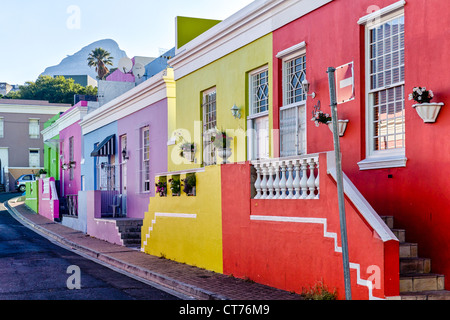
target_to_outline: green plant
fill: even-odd
[[[306,299],[304,300],[336,300],[337,298],[337,291],[335,288],[332,293],[329,291],[327,286],[323,284],[322,280],[320,282],[315,284],[314,286],[307,289],[303,288],[302,291],[301,295]]]
[[[226,131],[222,129],[223,130],[217,131],[216,132],[216,133],[211,136],[211,141],[214,145],[217,148],[221,149],[225,148],[229,148],[232,140],[233,140],[233,138],[227,135]]]
[[[188,195],[193,195],[193,188],[196,187],[196,178],[195,173],[191,174],[188,174],[184,180],[183,179],[184,184],[184,188],[183,191]]]
[[[156,188],[156,191],[159,193],[160,197],[163,197],[167,195],[167,185],[166,181],[164,181],[158,180],[158,183],[155,184]]]
[[[432,91],[433,90],[427,90],[426,87],[414,87],[412,93],[409,94],[409,100],[413,100],[418,103],[430,103],[434,95]]]
[[[184,152],[190,152],[188,151],[195,153],[196,151],[196,144],[193,142],[185,142],[180,145],[179,144],[180,152],[180,156],[182,157],[184,156]]]
[[[181,188],[181,184],[179,179],[175,179],[171,178],[173,179],[169,179],[170,188],[172,192],[172,195],[179,195],[180,193]]]

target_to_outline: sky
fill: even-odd
[[[175,47],[175,16],[183,16],[223,20],[250,4],[252,0],[107,0],[0,0],[0,82],[6,82],[10,84],[23,84],[27,81],[34,81],[47,67],[59,64],[67,55],[71,55],[93,42],[103,39],[114,39],[130,58],[137,56],[159,56],[159,49],[169,49]]]

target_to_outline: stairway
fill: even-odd
[[[141,249],[141,228],[143,224],[143,219],[130,219],[124,218],[126,219],[116,219],[116,225],[120,234],[121,238],[123,241],[124,246],[132,248],[136,248]]]
[[[431,260],[428,258],[422,258],[418,256],[418,244],[406,242],[406,233],[404,229],[398,229],[394,228],[394,220],[393,216],[381,216],[383,220],[396,236],[400,242],[399,246],[400,268],[400,296],[401,300],[450,300],[450,291],[444,290],[444,275],[431,273]]]

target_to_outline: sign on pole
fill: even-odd
[[[337,104],[341,104],[355,99],[354,73],[353,61],[335,69],[336,89],[336,100]]]

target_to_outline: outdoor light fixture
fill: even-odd
[[[236,106],[236,103],[231,109],[232,114],[235,119],[240,119],[241,117],[241,115],[240,108]]]
[[[308,94],[308,93],[310,89],[310,84],[308,80],[306,79],[302,81],[302,86],[303,90],[306,94],[306,96],[310,96],[314,99],[316,97],[316,93],[314,92],[311,93],[313,94]]]
[[[128,157],[127,152],[125,148],[124,150],[123,148],[122,153],[123,160],[128,160],[129,159],[129,155]]]

